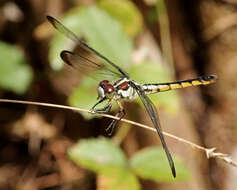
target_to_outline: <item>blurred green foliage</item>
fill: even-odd
[[[0,42],[0,87],[18,94],[22,94],[26,92],[33,78],[33,74],[31,68],[26,63],[26,61],[23,54],[20,49],[13,45],[8,44],[3,42]]]
[[[123,26],[125,33],[127,33],[130,37],[134,37],[138,35],[142,30],[143,20],[142,21],[142,16],[138,9],[137,8],[131,1],[125,0],[116,0],[118,1],[110,0],[102,0],[98,2],[98,7],[104,10],[117,20],[118,20],[121,25]]]
[[[112,168],[117,168],[126,167],[127,161],[126,157],[122,150],[118,148],[115,144],[111,143],[111,141],[106,139],[107,138],[102,138],[100,139],[92,139],[82,140],[69,150],[68,154],[70,159],[77,163],[78,164],[95,172],[102,173],[103,173],[104,170],[108,170]]]
[[[150,179],[159,182],[170,182],[174,181],[171,177],[171,173],[168,161],[163,149],[155,147],[149,147],[137,153],[130,161],[130,166],[136,175],[137,175],[145,179]],[[189,178],[189,174],[188,170],[185,166],[184,164],[178,157],[174,156],[174,161],[177,174],[175,181],[179,181],[186,180]]]
[[[109,190],[137,190],[141,189],[140,184],[136,175],[126,168],[122,167],[119,168],[113,169],[108,170],[103,172],[103,174],[99,174],[103,177],[107,177],[105,178],[108,179],[104,185],[104,189]]]
[[[86,168],[95,172],[102,175],[112,178],[115,186],[120,186],[121,177],[123,180],[123,184],[127,184],[128,187],[134,187],[132,189],[138,189],[137,180],[135,175],[145,179],[149,179],[158,182],[174,182],[187,180],[189,177],[189,173],[183,162],[175,156],[173,156],[177,172],[177,178],[173,178],[166,156],[163,149],[153,147],[147,148],[137,153],[128,161],[124,153],[121,148],[108,139],[104,138],[93,139],[81,140],[68,151],[68,157],[80,166]]]
[[[148,84],[155,83],[153,84],[159,83],[166,82],[170,81],[170,77],[169,75],[168,68],[164,65],[149,61],[146,61],[141,64],[132,64],[131,68],[129,72],[131,78],[135,80],[141,84],[150,83]],[[164,110],[171,114],[175,114],[178,112],[179,104],[179,98],[176,92],[172,91],[167,92],[158,93],[150,95],[149,96],[151,100],[152,100],[154,104],[159,106],[160,107],[164,108]],[[142,102],[138,99],[137,100],[142,106]]]
[[[68,155],[69,159],[73,160],[76,164],[80,166],[88,169],[106,177],[111,179],[110,182],[105,184],[106,185],[105,189],[139,189],[140,186],[136,176],[127,169],[128,162],[126,157],[123,151],[109,140],[105,138],[100,138],[98,139],[93,139],[81,140],[68,151]]]

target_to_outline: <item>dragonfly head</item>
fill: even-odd
[[[114,91],[114,86],[111,84],[110,83],[108,80],[104,80],[100,82],[97,90],[98,92],[98,99],[108,98],[112,97],[112,95]]]

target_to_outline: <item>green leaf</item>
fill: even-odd
[[[170,79],[167,68],[164,66],[158,63],[150,62],[144,62],[140,64],[133,64],[131,68],[129,73],[131,78],[135,80],[141,84],[149,83],[149,84],[153,83],[157,84],[158,83],[166,82],[170,81]],[[179,106],[179,98],[176,92],[172,91],[168,91],[170,92],[165,92],[157,93],[149,95],[149,96],[156,106],[157,105],[158,105],[164,108],[164,110],[170,113],[174,114],[178,112]],[[138,100],[141,105],[141,101]]]
[[[141,13],[140,12],[137,8],[132,1],[126,0],[116,0],[118,1],[110,0],[100,0],[98,4],[99,7],[104,10],[110,15],[119,21],[128,35],[134,37],[140,33],[142,29],[143,22]]]
[[[119,147],[114,144],[109,140],[105,138],[100,138],[98,139],[92,139],[82,140],[80,141],[68,151],[68,154],[69,158],[80,166],[96,172],[102,173],[106,173],[111,170],[118,168],[118,169],[123,168],[127,165],[127,160],[123,152]]]
[[[124,68],[128,68],[130,64],[130,58],[132,50],[132,42],[125,33],[122,29],[121,25],[114,19],[105,12],[98,8],[94,7],[84,8],[80,7],[72,10],[67,13],[65,17],[61,20],[63,24],[77,35],[82,36],[86,38],[89,45],[114,62]],[[60,51],[64,49],[73,49],[74,45],[65,36],[57,34],[51,41],[50,46],[49,58],[52,68],[57,69],[61,69],[62,65],[62,62],[59,57]]]
[[[22,52],[15,46],[2,42],[0,42],[0,86],[5,89],[8,90],[12,91],[18,94],[22,94],[27,91],[28,88],[32,80],[33,76],[32,70],[31,69],[26,63],[26,61]]]
[[[116,168],[102,173],[104,174],[99,176],[103,177],[104,184],[103,189],[110,190],[121,190],[119,189],[128,190],[138,190],[140,189],[140,185],[138,180],[136,176],[130,171],[126,168]]]
[[[68,155],[70,159],[80,166],[88,169],[98,173],[102,177],[106,180],[105,184],[104,189],[127,189],[136,190],[140,189],[140,186],[136,176],[128,170],[127,164],[127,160],[122,150],[118,146],[114,144],[109,140],[105,138],[100,138],[98,139],[89,139],[80,141],[73,147],[68,151]]]
[[[183,162],[179,161],[181,160],[174,156],[173,157],[177,174],[177,177],[174,179],[171,172],[167,158],[163,149],[155,147],[149,147],[151,148],[147,148],[140,152],[135,155],[130,161],[130,166],[133,171],[139,176],[145,179],[148,179],[153,180],[157,182],[168,182],[183,181],[188,179],[189,177],[189,173]]]

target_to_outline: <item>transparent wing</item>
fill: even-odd
[[[84,74],[90,74],[86,72],[97,69],[102,70],[98,73],[102,75],[100,76],[106,75],[112,77],[112,76],[118,78],[128,77],[128,76],[123,70],[108,59],[92,48],[85,42],[79,39],[80,38],[67,28],[64,25],[54,18],[50,16],[47,16],[48,21],[59,31],[65,35],[70,39],[73,41],[81,48],[89,54],[90,59],[85,57],[78,53],[68,52],[70,51],[64,51],[61,53],[61,57],[68,65],[72,66],[78,70],[80,72]],[[83,69],[85,70],[80,70]]]
[[[148,113],[152,122],[156,129],[161,141],[163,147],[167,156],[169,163],[170,167],[172,171],[173,176],[176,177],[176,173],[173,160],[171,155],[166,144],[162,131],[157,111],[153,103],[152,102],[147,96],[143,90],[134,84],[131,85],[136,89],[136,90],[146,109],[146,110]]]
[[[120,73],[114,71],[107,67],[105,67],[105,65],[95,61],[93,61],[84,56],[83,56],[78,53],[76,53],[64,50],[65,51],[62,51],[60,55],[63,61],[75,69],[80,73],[84,75],[88,75],[98,81],[105,80],[105,79],[110,80],[117,80],[124,76],[122,76]]]

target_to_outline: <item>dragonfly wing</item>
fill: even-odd
[[[73,41],[78,42],[76,41],[80,41],[80,40],[77,35],[76,35],[62,24],[57,20],[54,18],[50,16],[46,16],[46,17],[48,20],[54,27],[55,28],[59,31],[65,35],[70,39]]]
[[[101,63],[101,65],[100,69],[104,68],[108,68],[106,69],[114,72],[111,73],[116,73],[120,74],[120,76],[129,78],[128,77],[128,75],[119,67],[107,58],[91,47],[85,42],[82,40],[75,34],[66,27],[60,22],[54,18],[50,16],[47,16],[48,21],[59,31],[77,44],[81,48],[86,51],[90,53],[90,55],[96,57],[98,61],[102,62]],[[81,57],[80,54],[79,57]]]
[[[156,129],[161,141],[163,147],[167,156],[169,163],[170,167],[172,171],[173,176],[176,177],[176,173],[174,163],[171,155],[169,151],[163,135],[160,123],[158,116],[158,114],[156,108],[152,102],[147,96],[144,91],[140,88],[138,87],[134,84],[133,86],[136,90],[146,109],[146,110],[148,113],[152,122]]]
[[[81,55],[81,54],[68,51],[64,50],[65,51],[62,51],[60,55],[63,61],[67,64],[75,69],[80,73],[84,75],[87,75],[98,81],[105,80],[105,79],[112,80],[117,80],[121,78],[122,77],[120,73],[114,71],[109,69],[110,68],[105,67],[105,65],[100,63],[95,60],[93,61],[90,59],[86,57]]]

